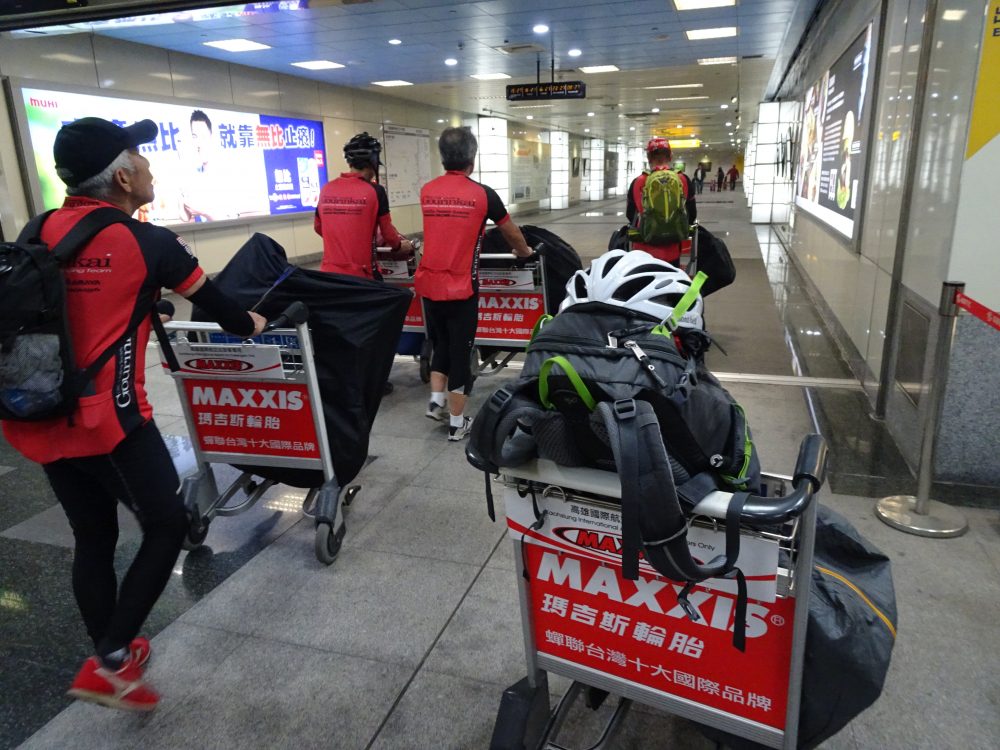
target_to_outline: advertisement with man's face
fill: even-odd
[[[849,238],[853,237],[854,224],[860,199],[860,183],[864,160],[864,144],[862,138],[862,119],[866,98],[873,26],[869,25],[848,49],[807,92],[805,98],[796,184],[796,204]]]
[[[101,117],[123,126],[151,118],[160,129],[156,140],[137,149],[149,160],[154,180],[155,198],[137,212],[137,219],[163,225],[202,223],[312,211],[318,203],[319,193],[327,178],[322,122],[310,120],[186,105],[157,103],[68,92],[23,88],[21,94],[42,206],[47,209],[60,206],[65,196],[65,184],[58,178],[52,153],[56,133],[65,124],[84,117]]]

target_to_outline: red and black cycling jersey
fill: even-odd
[[[471,179],[462,171],[450,171],[426,184],[421,188],[421,207],[423,215],[424,243],[423,256],[415,276],[415,290],[419,296],[438,301],[467,299],[478,292],[478,270],[480,249],[487,218],[499,226],[510,220],[503,202],[494,190]]]
[[[132,324],[141,321],[132,336],[124,342],[93,380],[92,389],[85,392],[71,421],[63,418],[37,422],[3,422],[4,434],[12,446],[30,459],[45,464],[59,459],[103,454],[111,451],[124,437],[153,416],[145,391],[145,356],[151,325],[150,314],[163,286],[183,293],[204,275],[185,241],[169,230],[132,219],[123,213],[121,222],[101,230],[64,270],[69,326],[77,368],[85,368],[126,332]],[[71,197],[43,223],[41,238],[51,249],[86,213],[109,204],[92,199]]]
[[[378,274],[375,246],[376,227],[381,229],[384,241],[397,250],[402,239],[392,224],[387,193],[383,187],[366,179],[361,172],[348,172],[329,182],[322,189],[314,220],[314,229],[323,239],[324,251],[320,271],[375,278]]]
[[[643,250],[660,259],[673,264],[677,263],[681,254],[690,252],[691,242],[687,241],[668,246],[655,246],[632,240],[631,248],[637,250]],[[648,174],[644,172],[631,182],[627,195],[626,216],[631,226],[637,226],[637,219],[642,213],[642,195]],[[685,202],[685,207],[689,223],[693,223],[697,217],[697,209],[690,179],[684,173],[678,173],[683,187]],[[655,169],[669,169],[669,167],[658,167]]]

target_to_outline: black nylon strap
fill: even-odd
[[[40,237],[41,229],[44,223],[55,209],[52,209],[34,217],[23,227],[16,240],[19,243],[26,243],[37,244],[41,242]]]
[[[89,212],[51,249],[52,254],[60,264],[64,264],[70,260],[101,230],[113,224],[127,221],[129,217],[122,210],[110,207],[101,207]]]
[[[637,425],[635,420],[636,408],[634,400],[625,399],[614,402],[612,410],[619,429],[609,431],[609,437],[616,464],[621,485],[622,525],[622,577],[633,581],[638,578],[639,564],[639,554],[642,544],[640,521],[640,498]]]
[[[743,572],[735,566],[739,555],[740,545],[739,523],[742,510],[750,493],[734,493],[727,510],[725,522],[727,578],[735,576],[738,588],[733,630],[733,644],[739,651],[745,651],[745,640],[747,604],[748,594],[746,581]]]
[[[151,314],[152,325],[157,337],[158,342],[162,353],[168,366],[172,372],[179,372],[180,366],[172,347],[169,342],[169,338],[154,304],[154,308]]]

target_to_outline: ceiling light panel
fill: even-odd
[[[387,80],[385,81],[380,81],[372,82],[372,86],[373,85],[384,87],[391,87],[408,86],[413,85],[412,83],[404,80]]]
[[[490,80],[497,80],[508,79],[512,77],[504,73],[483,73],[479,74],[473,74],[469,77],[479,80],[487,81]]]
[[[663,85],[649,86],[641,87],[645,90],[681,89],[696,88],[703,88],[703,83],[688,83],[686,84],[677,84]]]
[[[737,27],[719,27],[717,28],[687,30],[685,33],[689,40],[701,40],[734,37],[737,35]]]
[[[698,95],[696,96],[673,97],[661,98],[657,98],[656,101],[660,102],[677,101],[681,101],[704,100],[710,98],[705,95]]]
[[[599,65],[597,66],[582,66],[578,69],[583,73],[588,74],[611,72],[615,72],[621,70],[615,65]]]
[[[269,45],[262,44],[248,39],[231,39],[212,42],[205,42],[204,45],[230,52],[238,52],[257,51],[270,49]]]
[[[290,63],[294,66],[309,70],[321,70],[345,68],[345,65],[326,60],[315,60],[311,61],[306,61]]]
[[[727,56],[725,57],[698,58],[698,65],[734,64],[738,62],[736,56]]]
[[[711,8],[726,7],[731,7],[735,5],[736,0],[673,0],[675,6],[678,11],[698,10]]]

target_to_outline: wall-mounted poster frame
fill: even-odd
[[[12,79],[6,82],[6,93],[13,115],[19,151],[30,206],[34,214],[61,205],[66,189],[56,173],[52,152],[55,136],[62,124],[86,116],[98,116],[124,125],[151,118],[160,127],[157,140],[138,149],[150,162],[156,198],[137,212],[138,220],[193,229],[314,212],[327,172],[323,120],[272,112],[257,111],[165,98],[143,97],[45,82]]]
[[[795,202],[797,206],[831,228],[853,244],[857,243],[865,189],[872,118],[874,81],[877,68],[877,25],[872,19],[851,44],[805,93],[796,167]]]

